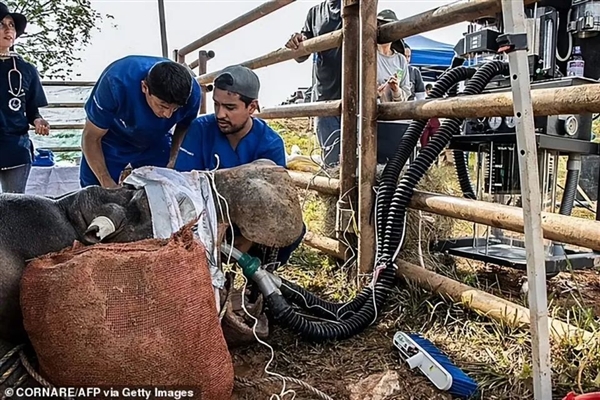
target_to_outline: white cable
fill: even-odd
[[[563,62],[567,62],[571,54],[573,46],[573,41],[572,34],[567,32],[568,36],[568,50],[565,57],[561,57],[559,53],[558,47],[557,45],[556,52],[556,57],[558,61]],[[566,25],[568,25],[569,24],[572,11],[572,7],[568,12],[567,17],[567,21]],[[560,19],[557,15],[557,32],[560,25]],[[557,42],[558,44],[558,40],[557,38]]]

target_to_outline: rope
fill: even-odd
[[[234,386],[235,389],[244,389],[258,386],[270,383],[274,383],[281,382],[281,378],[277,377],[270,377],[259,379],[252,381],[248,380],[248,379],[236,376]],[[306,389],[310,392],[314,394],[319,398],[325,400],[333,400],[331,397],[317,389],[306,383],[298,379],[287,377],[282,377],[286,381],[295,384]]]

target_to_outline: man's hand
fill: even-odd
[[[50,126],[48,122],[43,119],[42,117],[39,117],[34,120],[35,134],[46,136],[49,135]]]
[[[307,39],[306,38],[303,34],[299,33],[294,33],[285,45],[285,47],[293,50],[297,50],[300,46],[303,41]]]
[[[175,163],[176,163],[176,159],[170,159],[166,166],[166,168],[170,169],[174,169]]]
[[[119,186],[109,175],[108,177],[104,179],[100,182],[102,187],[108,189],[118,188]]]

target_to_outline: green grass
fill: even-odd
[[[276,372],[292,373],[307,379],[320,389],[332,387],[331,379],[340,379],[340,387],[376,372],[391,369],[402,370],[404,382],[418,378],[418,373],[405,370],[400,361],[392,357],[391,337],[396,330],[419,331],[447,353],[456,364],[471,374],[480,384],[485,400],[532,398],[531,338],[528,329],[511,327],[471,311],[463,306],[414,285],[401,281],[394,290],[378,323],[353,339],[332,344],[308,345],[299,342],[283,328],[276,328],[273,335],[278,345],[274,367]],[[600,297],[600,279],[596,271],[584,273],[563,273],[549,283],[550,315],[592,332],[600,332],[600,320],[595,310],[600,310],[596,299]],[[570,391],[595,391],[600,387],[600,348],[578,343],[552,342],[553,385],[556,399],[561,399]],[[329,300],[343,301],[352,299],[358,289],[348,276],[327,257],[303,246],[292,256],[291,265],[282,273],[288,278]],[[436,272],[471,286],[510,300],[527,307],[527,298],[519,293],[518,279],[523,276],[522,272],[466,261],[426,254],[426,264]],[[287,152],[296,143],[306,155],[313,149],[313,136],[305,130],[297,132],[284,121],[275,121],[270,124],[285,138]],[[301,191],[304,202],[304,217],[310,226],[318,226],[324,214],[322,197]],[[441,191],[451,194],[459,194],[455,174],[449,173],[436,173],[438,182],[431,191]],[[471,223],[456,220],[453,229],[456,235],[469,234],[472,227]],[[573,215],[585,218],[594,217],[589,211],[576,208]],[[330,395],[337,393],[340,398],[347,398],[344,390],[331,388]],[[561,163],[559,178],[564,180],[564,163]],[[420,381],[419,389],[431,385],[426,381]],[[600,133],[600,124],[595,120],[594,131]],[[564,290],[567,281],[570,289]],[[344,360],[343,365],[334,361]]]

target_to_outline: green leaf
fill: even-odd
[[[35,65],[43,79],[67,79],[73,76],[73,71],[72,67],[82,61],[78,54],[91,43],[93,30],[100,31],[100,26],[105,19],[114,19],[113,15],[103,15],[94,9],[89,0],[9,0],[5,2],[11,10],[24,14],[28,20],[28,24],[25,34],[20,37],[15,45],[15,50],[28,61]]]

